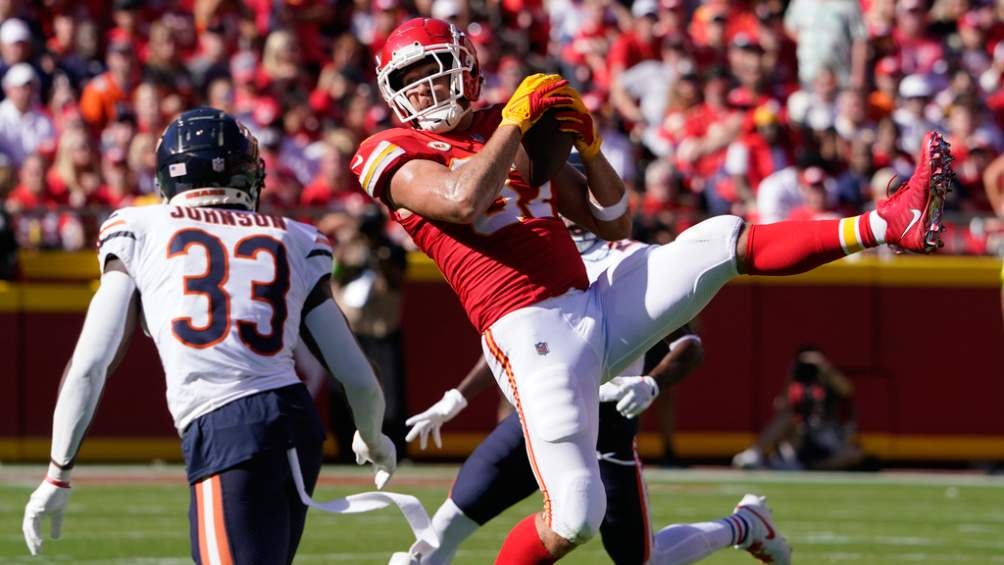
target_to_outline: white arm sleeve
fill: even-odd
[[[385,406],[384,396],[369,361],[361,350],[342,313],[333,300],[328,299],[311,310],[304,318],[304,324],[317,345],[324,362],[331,373],[344,386],[347,398],[352,410],[355,424],[364,441],[371,444],[380,438]]]
[[[74,457],[92,418],[106,380],[107,372],[121,344],[127,325],[131,300],[136,288],[131,276],[119,271],[111,271],[102,275],[100,285],[91,302],[67,372],[59,392],[53,418],[53,433],[51,451],[52,462],[62,466],[68,466]]]

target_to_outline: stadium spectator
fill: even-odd
[[[837,77],[833,67],[825,65],[820,67],[809,88],[800,89],[792,93],[787,102],[787,111],[789,120],[795,124],[808,126],[811,116],[818,114],[827,114],[831,121],[835,122],[838,109],[838,96],[840,91]]]
[[[140,194],[157,196],[155,182],[155,149],[157,137],[150,133],[139,133],[133,137],[128,149],[127,158],[130,168],[135,175],[135,181],[137,189]]]
[[[195,94],[206,93],[207,98],[210,84],[215,80],[229,76],[229,60],[228,39],[225,28],[218,24],[207,28],[198,33],[196,51],[185,63],[187,70],[194,84]]]
[[[836,184],[824,169],[825,162],[818,155],[807,155],[801,157],[796,165],[787,167],[768,176],[761,182],[757,195],[758,221],[765,223],[774,223],[791,217],[792,211],[805,204],[808,196],[817,194],[817,189],[822,189],[825,205],[827,209],[836,204]]]
[[[786,381],[784,390],[774,401],[774,415],[761,433],[756,444],[733,457],[733,466],[746,469],[768,468],[786,470],[844,470],[856,468],[864,459],[864,454],[854,442],[855,427],[852,407],[853,385],[816,346],[806,345],[799,348]]]
[[[860,2],[851,1],[793,0],[788,6],[784,18],[784,25],[797,44],[798,77],[803,87],[811,85],[821,68],[829,65],[835,73],[839,86],[865,86],[866,62],[868,47],[866,42],[867,36],[862,17]]]
[[[81,115],[94,131],[101,131],[104,127],[117,113],[122,105],[129,105],[140,77],[139,69],[135,53],[137,46],[124,31],[118,30],[110,37],[107,49],[106,63],[108,70],[86,84],[81,94],[80,105]]]
[[[18,169],[18,182],[7,196],[4,205],[5,209],[12,214],[16,214],[38,208],[46,208],[53,207],[66,202],[62,195],[54,194],[51,189],[51,185],[46,182],[46,160],[38,153],[27,156]]]
[[[102,206],[112,209],[133,205],[136,191],[133,174],[128,165],[127,155],[123,149],[117,147],[103,153],[101,160],[101,171],[103,182],[90,199],[88,204]]]
[[[302,60],[300,47],[297,38],[292,33],[282,30],[277,30],[270,33],[267,38],[263,49],[262,62],[259,74],[256,78],[259,90],[278,100],[286,93],[304,88],[305,78],[302,74]]]
[[[258,64],[256,54],[246,50],[242,50],[235,53],[230,59],[230,72],[234,86],[234,99],[233,103],[235,112],[234,116],[246,124],[252,120],[251,116],[258,104],[258,90],[256,84],[258,69]]]
[[[656,24],[659,19],[659,0],[634,0],[631,7],[632,24],[630,28],[617,35],[610,45],[607,55],[606,67],[609,84],[596,84],[602,90],[609,90],[610,85],[616,82],[621,72],[644,61],[655,60],[659,59],[661,40],[656,34]]]
[[[681,179],[667,160],[656,160],[645,169],[644,190],[635,209],[636,213],[632,221],[632,238],[658,244],[668,243],[684,230],[698,222],[699,213],[695,195],[683,188]]]
[[[319,144],[320,155],[317,175],[304,187],[300,197],[300,205],[344,211],[358,208],[366,198],[358,186],[358,182],[352,177],[349,167],[349,159],[353,148],[330,141],[326,141]],[[355,143],[350,140],[349,144]]]
[[[692,21],[689,27],[690,40],[694,46],[694,55],[700,67],[708,69],[728,65],[727,56],[728,40],[729,8],[727,3],[718,1],[701,4],[694,12]]]
[[[758,0],[753,3],[753,11],[759,23],[756,34],[760,45],[764,48],[763,63],[764,69],[770,69],[770,74],[773,82],[782,86],[783,90],[789,92],[795,90],[798,85],[798,70],[797,45],[784,28],[782,2],[775,0]]]
[[[37,79],[33,68],[28,63],[18,63],[9,69],[1,80],[5,98],[0,104],[0,153],[4,154],[15,167],[19,167],[27,156],[38,151],[51,153],[55,148],[56,134],[53,124],[39,104]]]
[[[7,18],[0,25],[0,58],[3,62],[0,66],[0,74],[6,73],[13,66],[20,63],[34,63],[33,44],[32,33],[24,20],[17,18]]]
[[[874,139],[877,124],[868,114],[867,96],[864,90],[853,88],[846,88],[838,94],[834,127],[843,141],[851,141],[862,136],[867,136]]]
[[[743,127],[743,116],[738,112],[734,112],[727,100],[727,93],[731,90],[732,76],[726,68],[719,67],[710,70],[705,79],[701,103],[686,112],[683,136],[674,155],[675,166],[689,177],[691,189],[699,193],[712,189],[724,172],[722,168],[728,145],[738,137]],[[727,200],[705,197],[710,214],[721,213],[728,209]]]
[[[777,101],[771,100],[758,106],[752,113],[753,130],[745,133],[729,145],[723,167],[729,178],[724,179],[715,186],[714,193],[719,197],[727,200],[733,213],[740,215],[755,214],[757,209],[757,195],[761,181],[775,172],[788,167],[794,160],[794,149],[792,135],[786,124],[782,123],[781,110]]]
[[[176,39],[177,31],[169,26],[169,19],[165,17],[152,23],[149,28],[149,40],[146,58],[142,66],[142,80],[153,84],[159,89],[162,98],[176,96],[181,99],[173,103],[173,109],[168,112],[172,115],[177,114],[180,108],[190,103],[193,98],[196,85],[187,67],[183,64]]]
[[[666,156],[670,150],[665,138],[658,134],[665,116],[670,93],[679,75],[696,73],[693,61],[686,59],[685,45],[679,36],[668,36],[661,42],[661,59],[647,59],[624,70],[613,79],[610,100],[623,119],[633,124],[633,132],[641,141],[649,151],[658,156]]]
[[[222,110],[233,115],[235,106],[235,96],[234,85],[230,78],[226,76],[222,76],[215,79],[208,85],[206,97],[208,106]]]
[[[73,207],[81,207],[87,204],[101,183],[99,160],[86,131],[81,128],[73,128],[62,133],[52,166],[45,177],[50,190],[57,198]]]
[[[138,133],[159,134],[167,123],[162,108],[165,89],[151,81],[144,81],[136,87],[130,104],[121,106],[116,112],[116,116],[120,116],[124,112],[128,112],[134,115]]]
[[[924,75],[916,74],[911,74],[904,77],[899,86],[899,107],[893,112],[892,116],[899,130],[899,143],[903,150],[910,154],[918,147],[925,131],[939,127],[928,116],[928,106],[934,93],[930,78]]]
[[[927,0],[899,0],[896,4],[896,22],[892,33],[898,50],[897,57],[905,74],[927,75],[946,72],[945,50],[941,42],[929,32],[929,24]]]
[[[874,134],[866,130],[862,134],[855,137],[850,141],[847,169],[836,178],[837,205],[842,212],[865,209],[871,200],[871,190],[870,185],[875,169],[873,156]]]

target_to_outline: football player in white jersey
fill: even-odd
[[[646,489],[634,440],[639,429],[638,416],[652,404],[661,389],[683,380],[700,362],[703,355],[700,338],[685,325],[667,337],[671,351],[655,367],[643,372],[644,356],[639,357],[618,376],[600,386],[600,416],[596,454],[607,499],[606,511],[599,529],[604,548],[613,562],[619,565],[682,565],[695,562],[729,545],[748,550],[759,561],[789,564],[790,550],[784,537],[778,532],[763,497],[747,493],[732,514],[713,521],[670,525],[653,534],[650,527]],[[452,485],[449,496],[431,519],[439,540],[439,547],[418,554],[394,553],[391,565],[443,565],[451,563],[459,546],[481,526],[538,490],[516,412],[501,421],[464,463]],[[467,400],[491,385],[493,378],[483,357],[456,388],[446,392],[439,402],[406,422],[413,426],[406,439],[420,438],[423,450],[430,434],[438,447],[441,443],[439,428],[467,406]],[[646,244],[630,240],[608,242],[573,224],[568,227],[584,262],[590,281],[596,281],[632,254],[647,248]]]
[[[30,497],[23,520],[24,536],[32,555],[41,551],[43,521],[51,517],[51,537],[59,537],[74,461],[109,374],[125,350],[139,317],[157,347],[165,373],[168,406],[181,439],[191,495],[190,514],[191,555],[196,563],[277,564],[292,562],[302,532],[307,510],[295,487],[294,474],[300,472],[308,493],[312,491],[320,469],[324,432],[310,396],[294,372],[292,352],[301,338],[347,390],[357,429],[353,448],[359,462],[372,461],[380,488],[396,467],[394,445],[380,432],[385,400],[374,374],[329,292],[331,252],[328,242],[315,228],[289,219],[256,213],[265,174],[256,139],[232,117],[216,109],[200,108],[183,113],[166,128],[157,147],[157,177],[164,204],[118,210],[103,225],[98,237],[101,283],[89,307],[77,345],[65,371],[54,413],[51,458],[47,476]]]

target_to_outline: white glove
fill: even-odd
[[[56,539],[60,538],[63,514],[71,492],[70,488],[58,486],[45,479],[32,494],[26,506],[23,521],[23,533],[31,555],[39,555],[43,542],[42,523],[46,516],[51,516],[51,538]]]
[[[377,488],[382,489],[389,480],[396,469],[396,449],[390,438],[381,433],[378,445],[368,445],[362,438],[357,430],[353,437],[352,449],[356,456],[357,465],[365,465],[368,461],[373,464],[375,475],[374,481]]]
[[[660,392],[657,382],[651,376],[641,376],[639,377],[617,377],[602,385],[599,390],[599,398],[601,402],[617,401],[616,410],[626,418],[632,418],[636,417],[649,407]]]
[[[406,425],[413,426],[406,436],[407,443],[413,441],[416,437],[420,437],[420,449],[426,449],[428,437],[431,432],[436,448],[442,448],[440,429],[444,424],[456,416],[468,404],[462,393],[455,389],[451,389],[444,393],[443,398],[423,412],[406,419]]]

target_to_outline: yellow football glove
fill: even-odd
[[[574,135],[575,139],[574,143],[577,150],[584,159],[593,159],[601,150],[602,141],[590,112],[585,105],[580,94],[575,88],[565,85],[560,91],[554,92],[569,97],[570,101],[562,104],[556,117],[559,123],[559,130]]]
[[[535,74],[525,78],[521,83],[502,110],[502,120],[500,125],[513,125],[517,127],[524,133],[549,109],[555,106],[573,103],[572,99],[563,88],[569,83],[558,75],[552,74]]]

